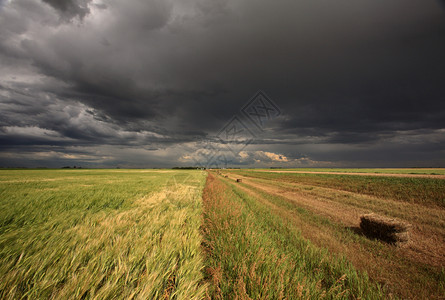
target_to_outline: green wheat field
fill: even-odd
[[[57,170],[0,170],[0,299],[358,299],[439,298],[445,295],[444,246],[445,229],[444,210],[445,180],[432,178],[394,178],[384,181],[382,177],[355,176],[351,175],[270,173],[266,171],[228,170],[217,171],[183,170],[61,169]],[[416,244],[400,250],[377,240],[371,240],[356,232],[354,212],[371,210],[406,219],[414,224],[416,241],[433,254],[430,259],[423,260],[416,256]],[[437,237],[434,243],[428,242],[432,231]],[[443,170],[427,171],[441,175]],[[240,184],[236,178],[244,178]]]

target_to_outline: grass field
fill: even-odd
[[[207,172],[192,170],[0,170],[0,299],[321,299],[442,298],[445,294],[445,227],[444,210],[445,180],[430,178],[413,178],[264,172],[260,170],[228,170]],[[363,236],[358,227],[359,215],[370,211],[403,219],[413,224],[412,243],[400,248]],[[243,178],[243,183],[235,183],[236,178]]]
[[[311,172],[328,172],[351,173],[364,173],[387,174],[414,174],[437,175],[445,175],[445,168],[308,168],[288,169],[282,168],[284,169],[272,169],[272,170],[279,171],[288,171]],[[263,169],[266,170],[271,171],[271,169]]]
[[[330,255],[325,249],[318,248],[302,236],[300,230],[279,216],[269,204],[235,186],[233,182],[225,179],[219,180],[210,173],[204,193],[206,240],[205,244],[209,251],[209,267],[206,272],[212,283],[211,296],[215,299],[225,299],[233,297],[235,299],[303,299],[338,298],[344,299],[356,298],[382,299],[385,295],[379,286],[370,282],[366,274],[357,272],[355,268],[343,258]]]
[[[327,248],[331,254],[336,254],[347,259],[357,269],[368,273],[372,281],[378,282],[391,294],[402,298],[423,299],[441,299],[445,294],[445,213],[444,205],[445,189],[445,180],[429,178],[411,178],[364,176],[262,172],[258,170],[233,170],[222,172],[229,177],[225,180],[243,179],[242,183],[238,183],[236,187],[255,198],[257,202],[266,203],[274,213],[300,230],[303,237],[319,247]],[[368,212],[373,212],[407,221],[413,225],[410,244],[405,247],[398,248],[380,241],[367,238],[361,232],[359,226],[359,216]]]
[[[134,298],[143,299],[167,298],[186,299],[199,299],[203,297],[206,286],[202,284],[204,263],[201,249],[201,239],[200,230],[202,209],[201,195],[206,173],[185,171],[91,170],[47,170],[43,171],[0,171],[0,299],[68,299],[109,299],[113,298],[128,299]]]
[[[238,174],[250,176],[276,181],[303,184],[307,184],[313,186],[327,187],[356,193],[389,198],[406,202],[440,206],[445,207],[445,180],[441,179],[409,177],[375,176],[359,176],[336,174],[287,173],[263,172],[255,170],[240,170]]]

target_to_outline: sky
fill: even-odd
[[[48,167],[79,166],[93,168],[162,168],[180,166],[258,167],[445,167],[445,1],[431,0],[152,0],[0,0],[0,167]]]

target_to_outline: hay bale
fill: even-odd
[[[242,182],[242,179],[236,179],[236,182]]]
[[[393,218],[378,215],[373,213],[361,216],[360,227],[367,236],[373,237],[393,244],[400,245],[409,242],[409,233],[412,226],[406,222]]]

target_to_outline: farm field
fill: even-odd
[[[439,299],[445,295],[445,179],[326,174],[281,173],[263,170],[104,170],[0,170],[0,299],[276,299],[355,299],[420,298]],[[413,224],[412,242],[403,248],[365,237],[358,227],[360,214],[372,212],[405,220]]]
[[[200,230],[202,210],[201,194],[206,176],[205,172],[190,171],[111,170],[4,170],[0,172],[0,299],[159,299],[166,298],[185,299],[199,299],[204,296],[206,285],[202,284],[204,263],[201,248],[201,237]]]
[[[302,236],[318,247],[325,248],[334,256],[343,257],[360,271],[365,271],[373,282],[379,282],[384,289],[395,297],[419,299],[443,298],[445,291],[445,180],[441,179],[381,176],[356,176],[337,174],[312,174],[265,172],[261,170],[224,170],[220,179],[232,182],[236,179],[242,179],[242,183],[236,183],[235,188],[247,194],[268,206],[272,212],[286,222],[290,223],[300,230]],[[412,224],[411,242],[403,247],[396,247],[383,242],[365,237],[359,228],[360,216],[371,212],[401,219]]]
[[[278,207],[267,199],[251,192],[232,180],[212,172],[208,176],[206,186],[203,193],[204,208],[205,248],[208,256],[206,274],[211,283],[209,290],[213,299],[346,299],[354,298],[383,299],[390,295],[384,292],[380,285],[372,282],[364,272],[360,272],[350,263],[344,257],[333,255],[324,247],[319,247],[304,237],[300,228],[291,222],[278,211]]]
[[[287,171],[304,173],[306,172],[343,173],[363,173],[386,174],[396,174],[429,175],[445,175],[445,168],[307,168],[289,169],[282,168],[278,169],[256,169],[258,170],[262,170],[270,172],[278,172]]]

